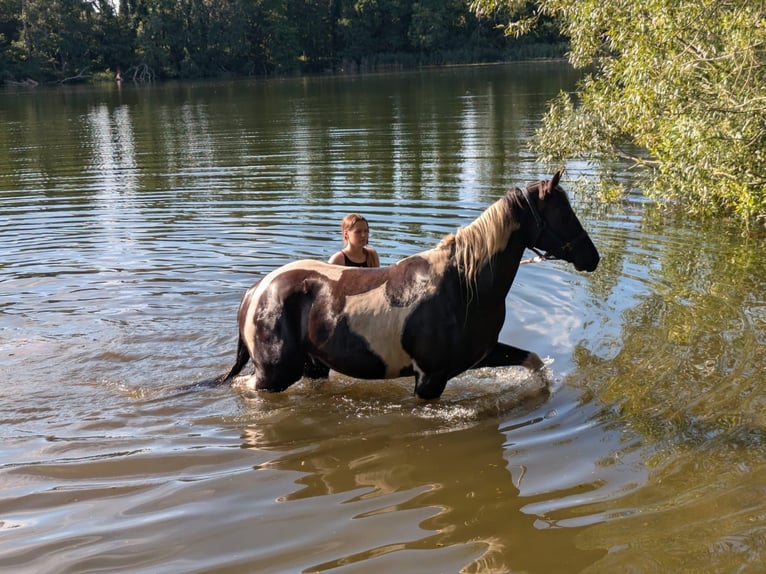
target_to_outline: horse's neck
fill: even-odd
[[[479,274],[480,279],[477,283],[480,290],[487,291],[486,296],[494,294],[504,299],[511,287],[519,267],[525,248],[525,243],[520,233],[513,232],[506,247],[490,259]],[[488,280],[481,280],[485,273]]]

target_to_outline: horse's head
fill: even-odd
[[[541,250],[545,252],[544,257],[561,259],[572,263],[578,271],[593,271],[597,268],[600,258],[599,253],[573,211],[565,191],[558,186],[561,174],[560,170],[549,181],[541,181],[521,191],[525,201],[521,201],[523,225],[527,233],[528,247],[536,251]]]

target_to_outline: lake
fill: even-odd
[[[365,214],[383,266],[436,245],[442,237],[469,223],[506,190],[549,176],[528,149],[549,99],[560,90],[572,90],[579,75],[563,63],[440,68],[398,74],[171,84],[82,87],[0,92],[0,570],[18,573],[230,573],[761,572],[766,556],[766,239],[723,221],[698,221],[672,215],[633,192],[617,205],[601,205],[590,192],[597,168],[581,161],[568,164],[562,183],[603,258],[597,271],[588,275],[559,260],[523,265],[509,294],[501,341],[533,350],[546,360],[542,376],[517,367],[472,370],[452,380],[440,400],[425,402],[413,397],[413,380],[357,381],[333,372],[326,382],[303,380],[283,393],[248,395],[227,386],[177,394],[177,387],[226,372],[235,361],[237,308],[244,290],[275,267],[300,258],[326,259],[341,246],[340,219],[351,210]]]

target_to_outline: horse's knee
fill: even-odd
[[[472,368],[487,367],[516,366],[522,366],[534,371],[538,370],[544,366],[543,362],[537,354],[533,352],[518,348],[498,342],[482,360]]]
[[[447,378],[437,378],[429,376],[423,376],[416,379],[415,393],[418,398],[425,400],[429,400],[438,399],[446,388]]]
[[[538,371],[544,367],[544,363],[537,354],[533,352],[529,352],[527,358],[525,358],[521,365],[532,371]]]

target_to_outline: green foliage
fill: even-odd
[[[122,79],[185,78],[222,75],[308,73],[439,63],[511,59],[525,49],[527,54],[541,53],[530,41],[506,38],[494,19],[475,16],[463,0],[246,0],[0,0],[0,80],[73,81],[120,71]],[[561,54],[560,45],[552,48]]]
[[[539,157],[554,164],[569,158],[580,157],[595,161],[624,157],[647,169],[647,190],[651,196],[684,206],[688,211],[705,214],[730,213],[747,223],[757,220],[766,221],[766,165],[763,158],[766,141],[766,6],[763,1],[736,0],[538,0],[538,12],[530,18],[521,18],[510,30],[529,30],[541,13],[557,19],[563,32],[570,38],[570,60],[575,66],[590,69],[575,95],[561,94],[552,104],[537,139]],[[474,2],[474,8],[487,10],[490,5],[501,4],[510,9],[520,4],[517,0],[488,1]]]

